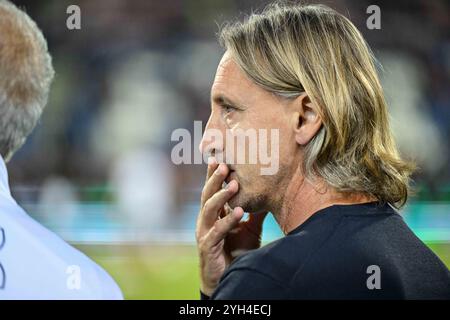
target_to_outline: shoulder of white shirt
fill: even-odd
[[[4,243],[0,252],[0,259],[5,275],[5,288],[0,290],[0,299],[123,299],[121,290],[111,276],[98,265],[84,254],[64,241],[60,237],[37,222],[22,209],[11,196],[9,189],[6,167],[2,159],[0,159],[0,226],[3,230],[4,236]]]

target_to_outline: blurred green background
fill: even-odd
[[[79,246],[78,248],[88,255],[95,261],[105,268],[116,281],[120,287],[126,299],[199,299],[198,263],[195,246],[183,245],[141,245],[139,246],[123,246],[119,248],[115,247],[101,246]]]
[[[126,299],[199,299],[198,262],[196,254],[196,248],[192,246],[174,245],[166,246],[142,246],[124,247],[120,249],[116,248],[112,249],[104,246],[80,246],[79,248],[108,271],[121,288]],[[450,243],[426,243],[444,262],[450,268]]]

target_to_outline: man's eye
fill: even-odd
[[[227,114],[228,114],[236,110],[236,108],[230,105],[222,105],[222,109],[226,115]]]

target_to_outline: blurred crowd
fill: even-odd
[[[267,1],[233,0],[70,0],[18,0],[13,2],[25,9],[41,28],[48,41],[56,72],[49,103],[37,128],[27,143],[9,164],[10,178],[14,193],[20,202],[57,206],[59,202],[58,214],[70,216],[79,202],[90,203],[96,202],[115,203],[118,212],[122,213],[138,228],[145,228],[147,223],[164,225],[173,216],[182,215],[187,205],[197,201],[204,177],[205,165],[173,165],[169,155],[174,144],[169,138],[175,128],[193,129],[193,120],[207,121],[209,114],[209,92],[217,64],[223,52],[216,40],[217,29],[225,21],[243,16],[253,9],[262,8]],[[420,169],[414,178],[420,200],[450,200],[450,41],[449,2],[442,0],[376,1],[381,10],[381,30],[366,29],[367,8],[373,1],[330,0],[323,2],[349,17],[362,32],[381,64],[380,73],[392,116],[392,123],[401,151],[408,157],[416,160]],[[66,8],[73,3],[81,8],[81,30],[68,30]]]

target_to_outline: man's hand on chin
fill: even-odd
[[[219,282],[219,281],[225,270],[235,257],[244,252],[259,247],[261,242],[261,234],[263,221],[267,213],[261,213],[256,215],[250,214],[249,220],[241,221],[245,211],[240,207],[230,208],[227,203],[238,191],[239,187],[236,180],[232,180],[222,189],[222,185],[229,173],[229,167],[225,164],[219,164],[212,159],[208,165],[207,175],[201,198],[201,208],[198,216],[196,228],[196,237],[199,255],[200,265],[200,277],[201,291],[205,294],[209,296],[213,293]]]

